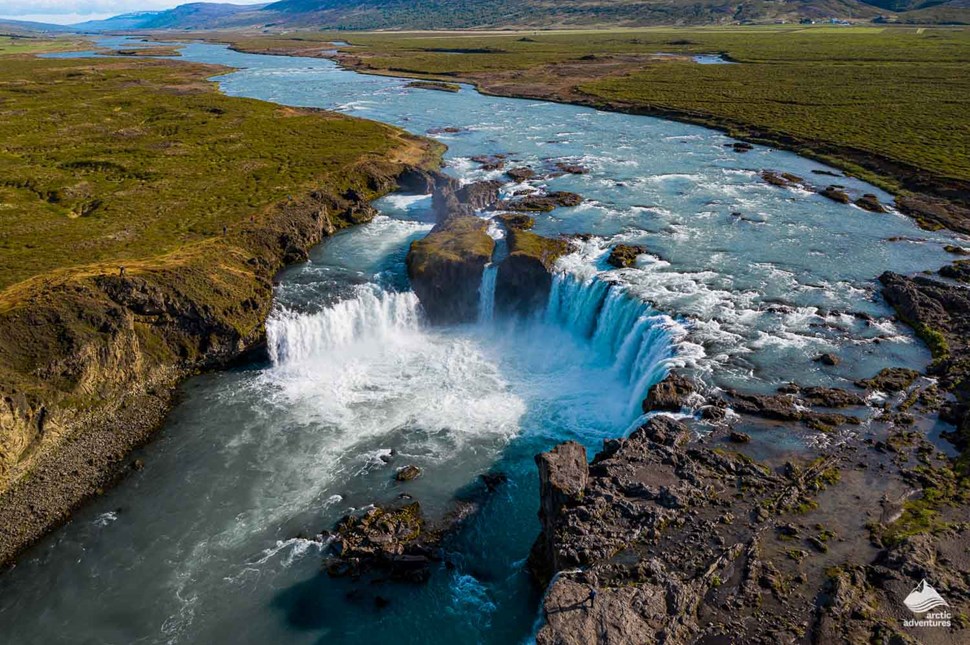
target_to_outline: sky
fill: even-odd
[[[89,20],[98,20],[125,13],[168,9],[195,0],[9,0],[0,0],[0,18],[62,24],[69,24]],[[234,4],[256,4],[267,0],[211,0],[230,2]]]

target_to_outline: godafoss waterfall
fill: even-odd
[[[789,153],[760,148],[738,155],[727,136],[693,126],[570,106],[482,96],[468,87],[455,94],[407,88],[404,79],[357,75],[325,60],[240,54],[218,45],[189,44],[182,58],[237,68],[218,80],[226,93],[292,105],[333,109],[398,125],[448,144],[446,171],[457,189],[493,179],[500,209],[469,208],[464,216],[480,220],[487,251],[456,302],[428,302],[438,283],[409,281],[422,268],[407,254],[413,243],[443,232],[432,196],[402,192],[380,199],[375,220],[332,237],[279,276],[264,356],[222,372],[193,378],[157,440],[140,452],[144,467],[85,508],[0,577],[0,626],[6,642],[509,643],[528,641],[535,629],[541,592],[531,581],[525,565],[539,528],[535,454],[569,439],[594,449],[636,427],[647,390],[675,366],[711,387],[769,391],[795,378],[806,384],[836,385],[869,376],[887,365],[920,367],[929,357],[878,296],[875,279],[885,269],[906,272],[937,268],[947,261],[941,246],[953,237],[923,231],[898,213],[875,213],[835,202],[797,185],[778,187],[761,180],[765,168],[812,179],[835,171]],[[375,506],[416,503],[428,525],[463,519],[435,545],[425,584],[371,576],[366,584],[323,566],[337,521]],[[524,263],[542,239],[559,249],[543,271],[525,274]],[[837,178],[850,195],[889,196],[850,177]],[[497,217],[525,199],[548,200],[519,219]],[[824,370],[811,360],[822,352],[839,352],[840,366]],[[778,452],[805,450],[802,437],[779,436]],[[633,248],[630,262],[608,262],[618,243]]]

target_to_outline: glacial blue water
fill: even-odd
[[[376,202],[382,214],[370,224],[340,233],[314,250],[309,261],[279,275],[267,360],[192,379],[157,440],[139,453],[147,466],[89,505],[0,578],[0,632],[5,642],[190,643],[517,643],[530,639],[540,598],[522,567],[538,528],[534,454],[568,438],[593,448],[634,424],[643,392],[671,366],[682,366],[712,386],[770,390],[785,381],[843,384],[889,365],[922,366],[929,356],[879,298],[876,277],[887,268],[904,273],[937,268],[948,260],[941,247],[952,235],[927,233],[899,214],[872,214],[810,193],[767,186],[757,175],[764,168],[795,173],[819,183],[843,183],[852,195],[879,191],[856,180],[813,174],[823,165],[764,147],[737,155],[728,137],[699,127],[564,105],[483,96],[466,86],[457,94],[406,88],[407,80],[355,74],[324,60],[238,54],[218,45],[192,44],[183,47],[183,59],[234,66],[238,70],[218,78],[223,92],[291,105],[328,108],[432,134],[448,145],[448,171],[465,180],[502,177],[501,172],[482,172],[471,156],[508,153],[511,167],[580,163],[591,172],[507,185],[506,191],[542,189],[578,191],[586,202],[538,217],[539,233],[593,233],[561,262],[546,309],[536,320],[515,323],[490,315],[493,273],[482,283],[482,317],[475,325],[428,327],[403,272],[406,249],[431,228],[428,197],[395,194]],[[350,510],[412,494],[433,518],[447,512],[454,497],[475,489],[480,473],[502,471],[511,477],[447,546],[457,566],[437,569],[428,586],[354,585],[321,572],[323,543],[313,537]],[[631,269],[611,270],[604,255],[618,241],[645,245],[649,252]],[[425,472],[408,485],[393,482],[394,469],[413,462]],[[822,351],[839,351],[846,359],[838,368],[823,368],[811,359]],[[378,610],[377,595],[391,602]]]

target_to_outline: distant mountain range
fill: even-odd
[[[0,28],[57,31],[98,32],[144,30],[194,30],[235,28],[402,29],[435,29],[527,27],[534,28],[601,26],[689,25],[840,20],[868,20],[878,18],[903,22],[970,24],[970,0],[280,0],[265,5],[240,5],[202,2],[186,4],[164,11],[129,13],[102,20],[79,23],[68,27],[11,21],[0,21]]]

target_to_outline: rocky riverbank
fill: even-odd
[[[542,533],[529,561],[540,580],[551,581],[543,601],[543,625],[537,636],[538,643],[743,641],[748,642],[958,642],[968,634],[970,560],[965,545],[970,534],[966,487],[945,457],[898,415],[901,405],[888,406],[872,431],[846,434],[813,457],[758,458],[765,446],[741,430],[747,419],[706,429],[699,439],[697,422],[655,416],[626,439],[609,440],[589,464],[583,447],[569,442],[539,456]],[[903,622],[913,617],[901,601],[925,578],[950,603],[948,628],[909,630]],[[771,433],[799,431],[783,424]]]
[[[153,262],[133,262],[124,267],[94,266],[31,280],[6,292],[0,314],[2,393],[0,400],[0,444],[4,487],[0,496],[0,564],[9,563],[24,548],[71,516],[71,510],[139,464],[128,462],[129,451],[148,440],[173,404],[177,385],[188,375],[227,364],[263,343],[263,324],[272,304],[272,276],[284,265],[306,259],[309,249],[341,228],[369,221],[375,213],[369,202],[401,185],[428,184],[430,171],[440,163],[441,146],[399,132],[386,159],[362,161],[310,194],[277,203],[243,226]]]
[[[653,388],[644,402],[644,412],[690,412],[684,420],[655,415],[626,439],[609,440],[589,464],[584,447],[570,442],[538,456],[542,530],[529,562],[538,580],[547,585],[538,643],[635,642],[708,642],[741,639],[745,642],[962,642],[970,633],[970,521],[966,367],[970,293],[965,286],[937,278],[882,275],[885,298],[931,347],[935,358],[924,377],[915,371],[890,368],[857,384],[857,391],[787,385],[774,395],[700,392],[691,380],[675,374]],[[925,579],[950,603],[935,627],[915,627],[912,621],[930,617],[913,614],[902,601]],[[959,452],[951,458],[927,437],[938,418],[954,425],[946,434]],[[817,447],[811,451],[778,451],[781,435]]]

